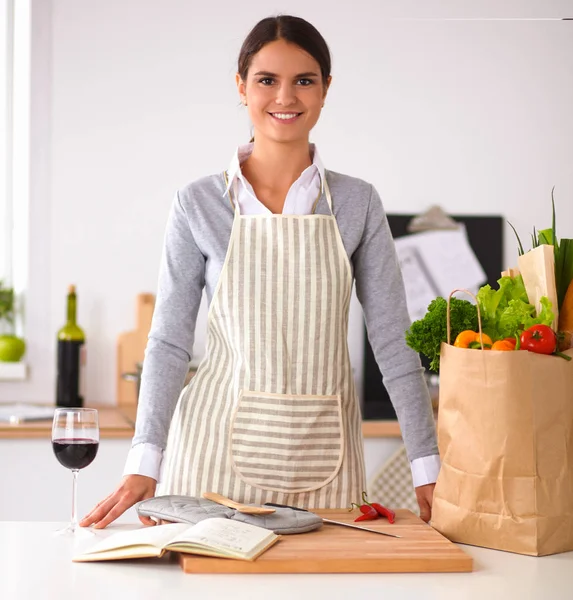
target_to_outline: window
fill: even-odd
[[[12,277],[11,259],[12,235],[12,176],[12,129],[13,37],[13,3],[9,0],[0,0],[0,142],[0,280],[11,281]]]
[[[0,281],[16,290],[16,307],[21,307],[27,274],[29,161],[30,103],[30,62],[31,0],[0,0]],[[26,366],[24,362],[16,363],[0,363],[0,381],[26,380]],[[17,310],[16,333],[22,337],[24,326]]]
[[[26,256],[21,250],[27,246],[27,215],[29,179],[30,68],[30,0],[0,0],[0,278],[15,287],[17,293],[22,293],[26,270],[20,268]],[[15,261],[17,255],[19,260]]]
[[[21,251],[27,247],[27,217],[29,178],[30,97],[30,0],[0,0],[0,278],[12,284],[17,292],[22,292],[27,270],[20,268],[26,257],[26,253]],[[15,261],[17,255],[19,260]]]

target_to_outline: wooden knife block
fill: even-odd
[[[137,387],[135,382],[122,379],[122,373],[135,373],[137,363],[143,361],[155,303],[155,295],[148,293],[142,293],[137,296],[136,303],[136,330],[120,333],[117,339],[116,396],[117,405],[125,407],[137,407]]]

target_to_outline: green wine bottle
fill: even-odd
[[[83,407],[83,399],[81,395],[82,376],[81,372],[85,364],[85,335],[82,329],[76,323],[77,298],[75,285],[70,285],[67,297],[67,323],[58,331],[57,340],[57,378],[56,405],[62,407]]]

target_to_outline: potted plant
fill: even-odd
[[[14,331],[15,321],[14,292],[13,288],[5,287],[0,279],[0,362],[18,362],[23,356],[26,349],[26,345],[24,340],[16,336]]]

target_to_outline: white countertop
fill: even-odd
[[[474,558],[474,572],[459,574],[360,574],[318,575],[304,574],[282,575],[202,575],[184,574],[178,564],[166,558],[79,564],[71,562],[71,556],[96,540],[95,536],[86,537],[85,531],[78,539],[54,536],[53,532],[63,524],[40,522],[6,522],[0,522],[0,599],[5,600],[175,600],[223,600],[227,598],[234,600],[306,600],[347,600],[409,599],[424,600],[497,600],[571,600],[573,596],[573,552],[537,558],[467,546],[461,547]],[[95,535],[102,536],[139,525],[113,525]]]

